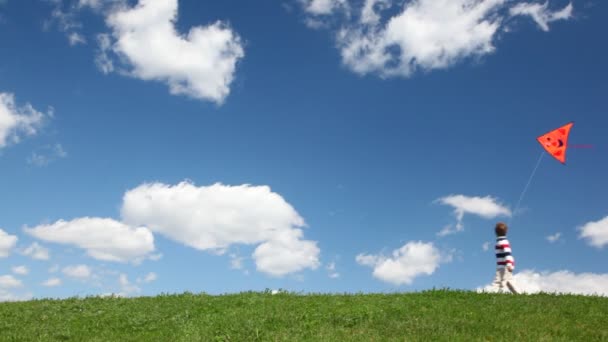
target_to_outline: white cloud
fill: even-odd
[[[391,6],[391,0],[365,0],[363,8],[361,12],[361,16],[360,20],[362,24],[376,24],[380,21],[381,17],[378,12]]]
[[[379,256],[373,255],[360,254],[356,256],[356,261],[361,265],[367,266],[374,267],[382,260]]]
[[[127,275],[123,273],[122,272],[119,276],[119,282],[121,289],[121,293],[127,295],[128,295],[141,292],[141,289],[137,286],[129,282]]]
[[[85,7],[89,7],[95,9],[100,9],[102,6],[103,0],[79,0],[78,3],[78,7],[80,8]]]
[[[18,279],[11,275],[3,275],[1,276],[0,277],[0,289],[6,289],[17,288],[22,286],[22,282]]]
[[[589,222],[582,226],[577,228],[580,232],[579,238],[586,238],[589,245],[599,248],[601,248],[608,244],[608,215],[602,219],[598,221],[594,222]]]
[[[493,42],[501,32],[506,32],[506,24],[513,15],[530,15],[547,31],[549,21],[571,18],[572,4],[557,12],[552,12],[547,9],[547,5],[522,4],[512,7],[513,2],[508,0],[409,0],[405,1],[379,0],[367,0],[358,2],[359,6],[355,10],[350,6],[336,6],[337,2],[328,0],[316,1],[305,1],[305,10],[315,22],[315,27],[332,27],[330,19],[319,18],[319,15],[344,14],[336,32],[337,45],[340,50],[343,64],[358,74],[377,74],[383,77],[401,76],[408,77],[418,70],[425,71],[448,68],[467,59],[480,57],[493,53],[496,49]],[[385,11],[394,6],[401,6],[395,11]]]
[[[504,0],[419,0],[406,2],[401,13],[389,19],[384,27],[376,25],[370,26],[363,24],[341,30],[338,36],[338,41],[344,63],[356,72],[362,74],[376,72],[384,76],[409,76],[419,68],[425,70],[446,68],[465,58],[489,54],[495,50],[492,41],[500,26],[500,19],[494,15],[500,8]],[[378,23],[377,19],[370,21],[369,14],[364,17],[367,23]]]
[[[58,159],[67,157],[67,153],[61,144],[56,144],[54,145],[50,145],[44,146],[41,150],[37,152],[33,152],[31,156],[27,160],[28,163],[33,165],[40,166],[45,166],[54,161]]]
[[[243,260],[244,258],[239,256],[235,254],[230,254],[230,264],[231,264],[230,268],[233,269],[243,269]]]
[[[511,211],[506,207],[501,204],[494,198],[490,196],[482,197],[471,197],[463,195],[451,195],[439,199],[436,201],[442,204],[452,206],[454,209],[454,213],[457,218],[457,223],[454,229],[450,226],[443,229],[438,235],[443,236],[452,233],[462,231],[464,228],[462,222],[465,213],[479,216],[486,219],[490,219],[500,216],[511,216]]]
[[[47,260],[50,258],[48,249],[40,245],[36,242],[34,242],[24,250],[21,252],[22,254],[30,257],[36,260]]]
[[[112,41],[110,35],[106,34],[100,34],[97,36],[97,40],[99,48],[95,59],[95,63],[100,70],[105,74],[112,72],[115,70],[113,61],[109,54],[111,50],[112,45]]]
[[[2,289],[0,289],[0,302],[8,302],[25,301],[30,300],[34,297],[31,293],[27,293],[20,295],[16,295],[12,293]]]
[[[84,44],[86,40],[79,31],[82,29],[83,24],[77,20],[77,9],[80,7],[68,5],[69,6],[64,6],[64,2],[61,0],[51,0],[47,2],[53,6],[50,18],[44,22],[44,26],[45,30],[55,26],[62,32],[65,33],[69,43],[72,46],[79,44]]]
[[[234,243],[250,244],[262,242],[274,236],[277,232],[305,225],[304,221],[290,205],[279,195],[272,192],[268,186],[252,186],[248,185],[230,186],[219,184],[198,187],[188,182],[183,182],[173,186],[160,183],[145,184],[126,192],[123,199],[122,216],[125,222],[149,226],[151,230],[194,248],[202,250],[225,249]]]
[[[72,6],[72,10],[90,9],[97,13],[106,13],[118,7],[125,8],[128,4],[128,0],[78,0],[77,6]]]
[[[158,277],[156,273],[152,272],[149,272],[145,277],[143,281],[146,283],[149,283],[156,280]]]
[[[60,278],[52,277],[54,278],[50,278],[41,284],[43,285],[41,286],[50,287],[54,287],[59,286],[63,283],[62,282]]]
[[[18,143],[24,135],[29,136],[35,135],[43,122],[45,115],[33,108],[31,104],[27,103],[20,107],[15,104],[15,98],[13,94],[0,92],[0,149],[4,148],[10,143]]]
[[[336,271],[336,267],[335,262],[331,262],[326,266],[326,270],[328,271],[328,276],[333,279],[339,278],[340,274],[337,272]]]
[[[580,273],[578,274],[565,270],[554,272],[537,272],[533,270],[525,270],[514,274],[514,283],[518,290],[523,293],[536,293],[540,292],[553,293],[564,293],[588,295],[597,295],[608,296],[608,274]],[[478,288],[478,292],[484,290],[490,293],[491,289],[491,283],[483,287]]]
[[[56,273],[59,269],[59,265],[54,265],[48,269],[48,272],[51,273]]]
[[[305,25],[310,28],[318,30],[319,29],[327,28],[327,26],[326,22],[315,17],[308,17],[304,19],[304,21]]]
[[[92,276],[92,272],[90,268],[86,265],[82,265],[67,266],[62,269],[62,272],[67,276],[72,278],[83,279],[87,279],[91,277]]]
[[[461,224],[457,224],[456,226],[450,224],[445,226],[437,233],[435,234],[439,237],[443,237],[449,235],[454,234],[463,230],[463,226]]]
[[[162,260],[163,254],[161,253],[156,253],[158,254],[153,254],[149,256],[149,260],[156,261],[160,260],[161,258]]]
[[[103,293],[98,296],[102,298],[112,297],[119,298],[123,298],[128,297],[128,294],[120,292],[120,293],[109,292],[107,293]]]
[[[155,80],[167,82],[172,94],[180,94],[199,99],[212,100],[220,105],[230,92],[230,85],[233,80],[237,62],[245,56],[240,38],[234,31],[221,21],[205,26],[192,27],[186,35],[180,34],[175,27],[177,19],[178,7],[178,0],[140,0],[136,6],[131,8],[123,6],[116,7],[106,18],[106,22],[113,32],[111,46],[102,47],[102,55],[97,60],[97,64],[103,66],[102,71],[107,72],[113,69],[108,62],[110,52],[118,56],[120,61],[125,62],[131,76],[144,80]]]
[[[482,247],[483,251],[489,251],[489,249],[491,245],[491,243],[490,242],[486,242],[484,243],[483,243]]]
[[[19,275],[26,275],[29,273],[29,269],[25,266],[23,265],[19,266],[12,267],[12,272]]]
[[[70,45],[73,46],[80,44],[84,44],[86,43],[86,39],[80,34],[76,32],[73,32],[68,35],[68,40]]]
[[[549,31],[548,23],[559,20],[566,20],[572,18],[573,7],[572,3],[570,3],[562,9],[558,11],[552,11],[548,9],[549,3],[547,0],[544,4],[536,3],[520,3],[510,8],[510,14],[513,16],[530,16],[539,26],[544,31]]]
[[[341,8],[348,8],[348,4],[347,0],[303,0],[305,11],[313,15],[328,15]]]
[[[253,186],[249,185],[231,186],[220,184],[198,187],[185,181],[174,186],[159,183],[145,184],[127,192],[123,198],[122,217],[125,222],[135,225],[146,225],[153,231],[190,247],[219,254],[223,254],[228,247],[234,244],[258,245],[253,254],[257,269],[265,273],[278,276],[308,268],[317,269],[319,249],[314,241],[302,240],[303,232],[300,228],[305,226],[304,221],[289,203],[267,186]]]
[[[253,256],[256,262],[256,268],[260,271],[273,276],[282,276],[286,274],[297,272],[307,268],[312,269],[317,269],[320,264],[318,257],[320,251],[315,242],[311,241],[302,240],[303,231],[299,229],[292,229],[290,230],[285,230],[277,234],[269,240],[259,245],[254,251]]]
[[[155,281],[158,277],[156,273],[154,272],[149,272],[143,279],[140,277],[138,277],[136,281],[138,284],[145,283],[149,283]]]
[[[27,233],[39,239],[55,243],[70,244],[86,250],[87,254],[93,258],[106,261],[139,263],[154,251],[154,238],[150,230],[144,227],[132,227],[108,218],[92,218],[86,217],[67,221],[61,220],[49,225],[42,225],[32,228],[23,228]]]
[[[547,236],[546,239],[551,243],[553,243],[560,239],[562,233],[558,232],[552,235]]]
[[[16,244],[18,239],[17,236],[11,235],[10,235],[4,231],[5,230],[0,229],[0,258],[5,258],[9,256],[10,255],[10,251],[14,248]]]
[[[409,242],[400,248],[393,251],[392,257],[388,257],[381,255],[371,255],[361,254],[357,255],[356,260],[359,264],[367,266],[373,267],[373,276],[385,282],[397,285],[408,285],[412,283],[416,277],[433,274],[439,266],[441,262],[447,262],[451,261],[451,256],[442,261],[442,256],[438,249],[431,243],[420,242]]]

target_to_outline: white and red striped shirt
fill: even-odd
[[[495,252],[496,250],[497,265],[497,269],[501,269],[505,268],[513,270],[515,266],[515,261],[512,255],[511,247],[509,242],[505,236],[499,236],[496,241]]]

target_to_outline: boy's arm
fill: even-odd
[[[512,273],[515,267],[515,260],[513,256],[511,247],[509,242],[507,240],[508,247],[509,245],[509,250],[510,254],[507,258],[507,270]]]

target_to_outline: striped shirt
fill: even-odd
[[[512,270],[515,266],[515,261],[511,251],[511,247],[509,242],[505,236],[499,236],[496,241],[495,252],[496,250],[497,266],[498,269],[504,269],[506,266]]]

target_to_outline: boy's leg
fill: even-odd
[[[502,277],[501,270],[497,268],[496,273],[494,279],[491,286],[493,291],[500,292],[500,291],[503,287],[502,281]]]
[[[512,271],[506,271],[505,274],[506,285],[513,294],[518,294],[518,292],[516,288],[513,280],[513,276]]]

